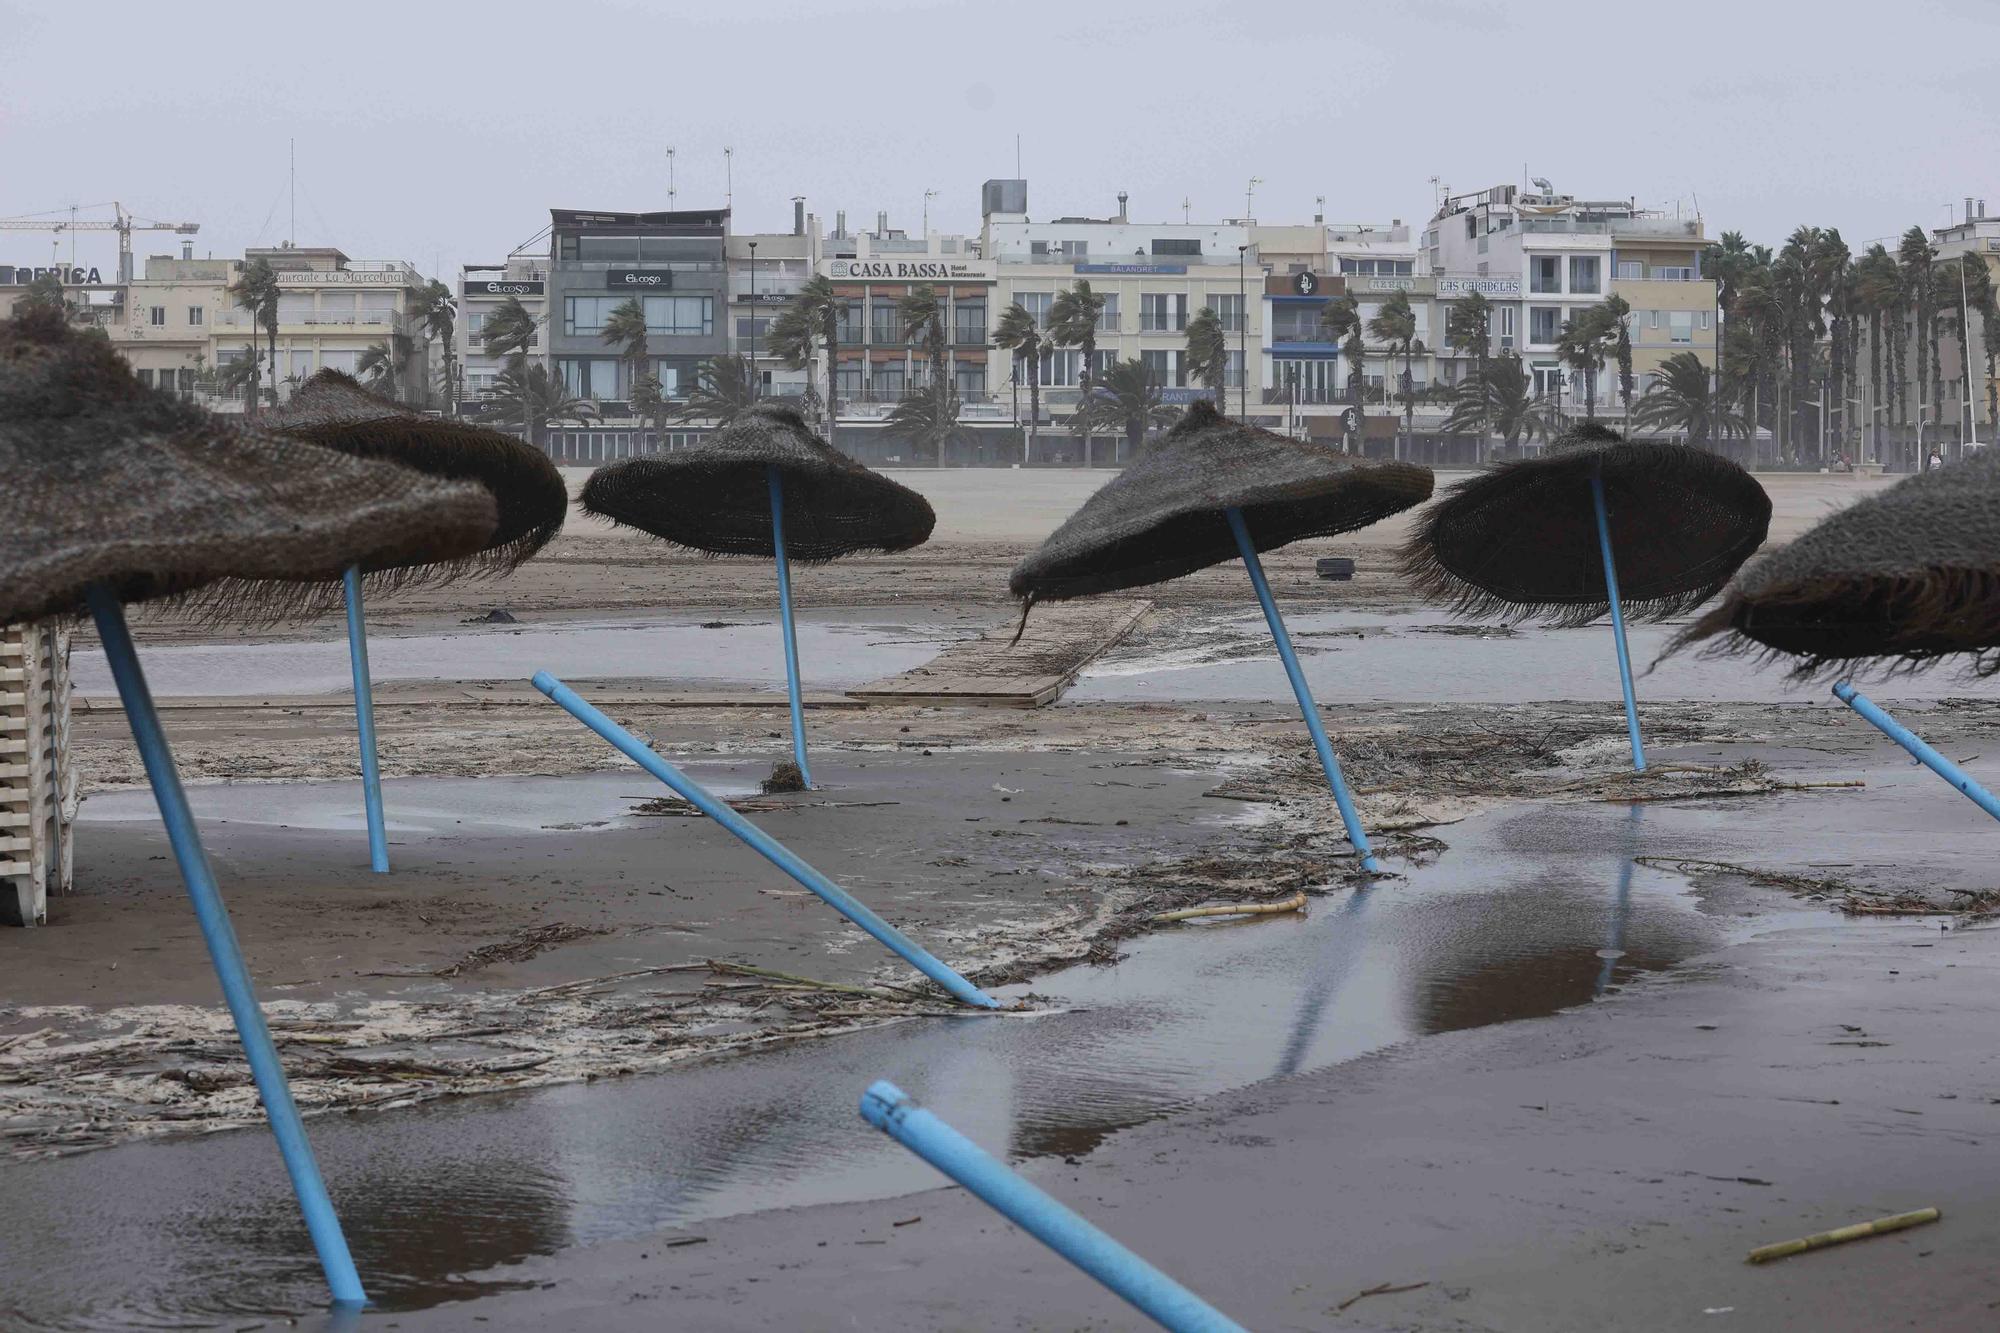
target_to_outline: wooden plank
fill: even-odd
[[[1013,640],[1018,623],[1011,620],[970,642],[952,645],[926,665],[848,691],[855,698],[901,704],[934,702],[1035,708],[1056,700],[1087,664],[1127,636],[1153,607],[1147,599],[1077,601],[1039,608],[1033,613],[1018,643]]]

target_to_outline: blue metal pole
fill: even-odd
[[[250,976],[204,850],[119,603],[113,592],[96,584],[88,590],[88,601],[127,717],[202,934],[331,1291],[335,1302],[360,1303],[365,1295],[253,989]]]
[[[1599,951],[1603,962],[1593,992],[1601,997],[1611,984],[1617,962],[1624,956],[1623,943],[1629,917],[1631,888],[1638,852],[1638,828],[1642,818],[1643,805],[1635,803],[1630,806],[1625,837],[1626,853],[1621,862],[1618,885],[1614,899],[1605,948]]]
[[[358,566],[349,566],[344,575],[346,614],[358,729],[371,868],[376,873],[386,873],[389,868],[380,781],[362,591]]]
[[[886,1133],[1165,1328],[1177,1333],[1243,1333],[1243,1328],[989,1154],[888,1081],[876,1081],[860,1098],[860,1113],[868,1123]]]
[[[1225,512],[1256,595],[1261,606],[1334,797],[1350,841],[1360,858],[1364,871],[1381,872],[1343,778],[1336,755],[1325,732],[1310,690],[1297,660],[1293,645],[1271,594],[1259,558],[1239,509],[1229,507]]]
[[[1856,712],[1887,735],[1916,759],[1941,777],[1995,819],[2000,819],[2000,801],[1955,765],[1844,680],[1833,685],[1833,693]]]
[[[543,670],[532,678],[536,688],[723,827],[965,1004],[989,1010],[1003,1007],[784,846],[692,780],[549,673]]]
[[[794,759],[806,788],[813,786],[807,760],[794,617],[792,605],[788,563],[783,530],[783,496],[781,473],[775,464],[768,469],[774,547],[780,602],[784,651],[786,663]]]
[[[1593,471],[1591,482],[1596,521],[1600,541],[1608,599],[1612,621],[1631,750],[1635,771],[1645,771],[1646,767],[1638,720],[1626,634],[1611,541],[1601,474]]]

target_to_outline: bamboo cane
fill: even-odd
[[[1933,1206],[1922,1209],[1855,1224],[1801,1238],[1759,1247],[1748,1253],[1747,1263],[1759,1264],[1820,1248],[1901,1230],[1939,1220],[1941,1212]]]
[[[1153,915],[1150,920],[1155,923],[1169,923],[1208,917],[1244,915],[1270,915],[1304,911],[1307,901],[1305,893],[1301,891],[1291,897],[1277,902],[1257,904],[1252,903],[1219,905],[1185,909]]]

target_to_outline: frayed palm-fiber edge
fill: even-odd
[[[1704,659],[1750,658],[1760,665],[1789,660],[1788,678],[1796,680],[1830,679],[1875,667],[1887,676],[1911,675],[1935,669],[1951,657],[1969,658],[1963,665],[1967,678],[1984,679],[2000,674],[2000,571],[1935,567],[1914,575],[1829,576],[1753,595],[1734,588],[1719,605],[1674,637],[1655,663],[1701,643]],[[1803,650],[1781,646],[1758,634],[1757,628],[1782,639],[1787,624],[1752,625],[1759,612],[1785,615],[1815,609],[1831,610],[1847,607],[1864,614],[1850,623],[1862,634],[1870,627],[1893,626],[1872,648],[1848,652]]]
[[[1442,606],[1453,618],[1511,623],[1540,622],[1559,628],[1575,628],[1590,625],[1610,614],[1609,597],[1574,602],[1518,601],[1490,592],[1452,572],[1437,559],[1434,546],[1423,534],[1408,541],[1399,553],[1396,567],[1426,601]],[[1730,570],[1697,586],[1665,596],[1638,599],[1620,598],[1620,611],[1626,619],[1642,622],[1661,621],[1685,614],[1711,599],[1729,583]]]

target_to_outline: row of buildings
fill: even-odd
[[[528,308],[538,332],[525,354],[594,414],[553,423],[544,442],[556,456],[586,461],[680,446],[702,433],[699,418],[659,430],[632,409],[634,362],[603,336],[611,311],[636,296],[646,314],[649,372],[669,400],[687,396],[703,363],[728,352],[750,359],[760,394],[794,398],[825,382],[826,366],[790,367],[771,353],[770,322],[813,276],[825,276],[845,303],[833,373],[840,406],[833,438],[858,457],[895,462],[910,451],[883,427],[896,402],[930,375],[930,360],[903,325],[897,299],[925,283],[946,303],[947,371],[962,401],[962,462],[1078,462],[1081,445],[1066,426],[1081,402],[1082,349],[1045,348],[1037,368],[1041,417],[1031,422],[1028,366],[991,342],[1000,315],[1016,303],[1043,324],[1059,293],[1082,280],[1106,300],[1095,338],[1099,371],[1126,359],[1145,364],[1171,404],[1211,393],[1191,378],[1186,327],[1202,309],[1214,310],[1229,340],[1227,409],[1293,434],[1385,448],[1402,423],[1398,386],[1409,375],[1420,455],[1445,459],[1473,444],[1439,437],[1450,390],[1471,371],[1470,357],[1445,336],[1450,307],[1475,291],[1490,303],[1489,348],[1519,355],[1537,393],[1568,410],[1585,389],[1555,354],[1561,328],[1578,311],[1616,294],[1627,302],[1637,391],[1642,394],[1668,356],[1689,351],[1713,369],[1719,322],[1716,283],[1704,271],[1701,220],[1623,200],[1574,198],[1540,181],[1442,197],[1429,222],[1265,224],[1247,217],[1214,223],[1137,221],[1123,192],[1106,216],[1032,217],[1026,180],[990,180],[982,186],[978,234],[906,233],[881,212],[863,229],[837,211],[829,224],[795,199],[791,229],[774,233],[734,232],[728,209],[643,212],[554,209],[545,232],[516,253],[459,271],[453,348],[434,344],[416,314],[427,279],[406,262],[353,260],[334,248],[251,249],[240,259],[151,256],[131,280],[108,286],[71,269],[63,273],[85,314],[103,326],[145,380],[229,406],[241,400],[215,391],[216,373],[266,340],[228,292],[245,263],[265,258],[279,275],[274,383],[279,397],[321,367],[350,370],[389,351],[400,393],[443,410],[478,411],[506,366],[484,350],[484,324],[511,299]],[[1321,322],[1329,301],[1353,295],[1365,323],[1400,292],[1415,313],[1415,347],[1408,357],[1370,338],[1362,366],[1364,410],[1356,423],[1350,365]],[[1940,252],[2000,250],[2000,219],[1938,231]],[[1621,413],[1609,373],[1596,386],[1600,416]],[[0,265],[0,308],[21,285]]]

